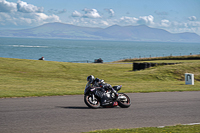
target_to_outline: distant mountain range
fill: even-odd
[[[99,28],[83,27],[67,24],[60,23],[56,22],[57,23],[49,23],[33,28],[21,30],[4,30],[0,31],[0,37],[19,37],[28,38],[26,37],[33,38],[53,38],[70,39],[74,39],[95,40],[110,40],[131,41],[139,41],[170,42],[200,42],[200,36],[195,33],[191,33],[187,32],[183,33],[178,33],[174,34],[162,29],[152,28],[149,27],[145,25],[133,26],[124,26],[114,25],[107,28]]]

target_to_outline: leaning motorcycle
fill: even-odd
[[[84,101],[85,103],[88,107],[96,109],[102,107],[114,107],[119,105],[122,108],[126,108],[130,107],[131,103],[130,99],[126,94],[122,93],[118,93],[118,97],[114,92],[114,91],[118,92],[122,87],[122,85],[117,85],[119,86],[113,86],[112,89],[105,89],[101,87],[91,88],[90,86],[86,86],[85,88],[84,95]],[[109,101],[105,104],[102,103],[104,102],[101,102],[105,100]]]

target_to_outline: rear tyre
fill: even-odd
[[[130,99],[126,94],[120,93],[119,92],[118,101],[118,105],[122,108],[126,108],[130,107],[131,103]],[[121,98],[119,97],[125,97],[123,98],[119,99]]]
[[[96,109],[100,107],[100,103],[98,99],[96,98],[93,99],[92,95],[87,94],[85,95],[84,96],[84,101],[87,106],[91,108]]]

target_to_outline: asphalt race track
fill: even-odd
[[[132,101],[130,108],[124,109],[119,107],[111,108],[91,109],[87,107],[84,103],[83,99],[83,95],[67,96],[40,97],[20,98],[12,98],[0,99],[0,133],[59,133],[80,132],[84,132],[94,130],[114,128],[129,128],[144,127],[155,126],[153,127],[161,126],[181,124],[196,123],[200,123],[200,90],[195,92],[170,92],[148,93],[138,93],[128,94]]]

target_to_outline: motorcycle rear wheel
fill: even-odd
[[[130,107],[131,103],[130,99],[127,95],[123,93],[119,93],[119,97],[121,94],[121,96],[125,96],[127,100],[126,101],[118,99],[118,105],[122,108],[126,108]]]
[[[84,96],[84,101],[87,106],[91,108],[96,109],[100,107],[100,103],[98,99],[95,98],[94,100],[91,95],[87,94],[85,95]]]

